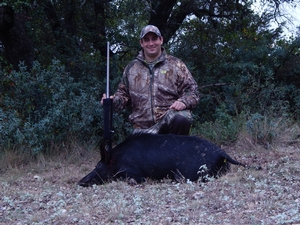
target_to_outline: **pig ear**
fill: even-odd
[[[105,149],[105,143],[106,145],[105,141],[102,140],[100,146],[100,151],[101,161],[106,162],[104,163],[108,163],[110,161],[109,157],[110,159],[108,151]]]

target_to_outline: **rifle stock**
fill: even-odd
[[[107,98],[103,100],[104,114],[104,129],[103,136],[105,143],[105,147],[106,151],[107,151],[111,150],[112,146],[112,135],[113,131],[112,127],[113,121],[113,111],[112,109],[113,103],[112,99],[108,98]]]

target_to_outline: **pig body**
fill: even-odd
[[[208,177],[218,177],[227,172],[230,168],[230,164],[245,166],[243,164],[234,160],[224,151],[214,144],[204,139],[194,136],[187,136],[168,134],[138,134],[129,137],[110,151],[108,156],[104,156],[105,152],[102,151],[101,156],[102,160],[98,163],[93,171],[79,181],[78,185],[85,186],[90,186],[94,184],[102,184],[111,180],[118,179],[133,179],[136,183],[141,183],[147,178],[158,180],[165,178],[173,179],[179,181],[185,180],[196,181],[206,181]]]

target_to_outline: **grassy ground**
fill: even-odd
[[[233,158],[249,165],[260,165],[262,170],[247,169],[233,165],[230,172],[219,179],[204,183],[178,183],[167,180],[157,182],[149,181],[141,185],[131,186],[124,182],[112,182],[104,185],[85,188],[77,186],[76,182],[93,169],[99,158],[99,153],[92,151],[88,152],[77,148],[73,151],[69,151],[63,154],[50,157],[42,156],[33,161],[29,158],[24,164],[24,157],[8,152],[1,162],[0,191],[0,224],[97,224],[231,224],[300,224],[300,145],[296,143],[288,145],[281,144],[274,148],[268,149],[248,143],[244,140],[232,146],[224,148]]]

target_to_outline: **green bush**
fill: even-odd
[[[75,139],[79,142],[98,142],[102,137],[103,111],[100,101],[102,92],[100,86],[106,86],[95,78],[90,77],[89,81],[81,82],[78,78],[76,82],[65,70],[58,60],[54,60],[51,66],[44,70],[39,63],[35,62],[33,69],[29,72],[25,67],[20,66],[20,72],[14,71],[7,75],[2,74],[2,79],[1,88],[6,89],[5,94],[1,97],[0,124],[1,134],[0,143],[2,147],[15,146],[24,150],[29,150],[33,155],[47,148],[52,143],[58,143],[65,142],[71,138]],[[120,130],[126,130],[123,125],[121,113],[115,122]],[[118,140],[120,135],[125,135],[120,132],[113,137]]]
[[[206,121],[203,123],[196,122],[192,130],[192,135],[199,135],[210,140],[211,141],[217,144],[231,143],[237,140],[239,131],[242,129],[244,120],[243,118],[243,114],[234,116],[229,113],[230,110],[227,109],[225,104],[222,104],[216,111],[214,117],[217,118],[213,121]]]

